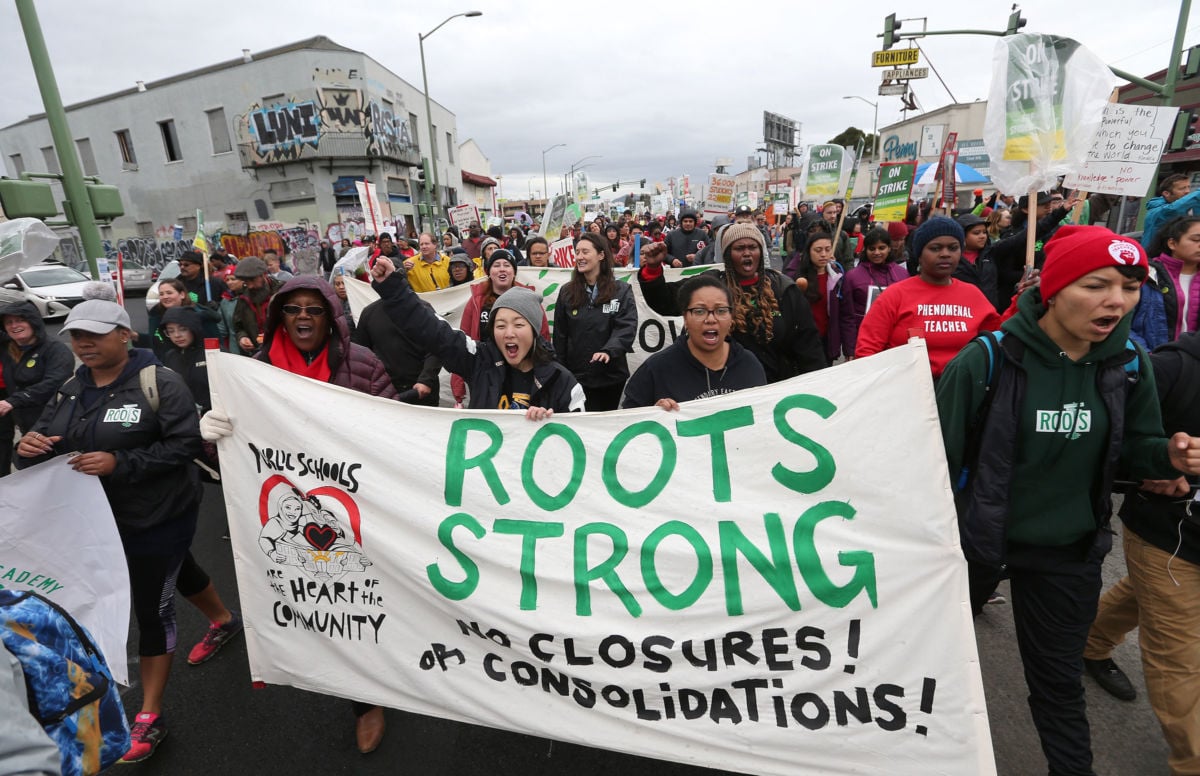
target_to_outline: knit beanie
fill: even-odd
[[[724,260],[726,250],[738,240],[746,238],[754,238],[759,245],[764,263],[767,257],[767,247],[762,233],[755,224],[747,223],[735,223],[727,226],[720,232],[719,241],[720,255]]]
[[[499,248],[501,244],[499,240],[493,237],[489,236],[484,238],[480,245],[480,250],[481,254],[486,248],[489,244],[494,245]]]
[[[1045,260],[1040,276],[1040,292],[1042,300],[1049,300],[1065,287],[1092,271],[1106,267],[1127,267],[1140,266],[1148,270],[1147,256],[1143,248],[1137,241],[1125,238],[1104,227],[1067,225],[1059,228],[1051,239],[1044,246]]]
[[[493,320],[497,311],[503,308],[507,308],[513,310],[530,322],[536,332],[540,331],[545,315],[540,294],[527,288],[517,286],[506,291],[497,298],[492,307]]]
[[[509,250],[500,248],[494,251],[484,264],[485,274],[489,274],[493,263],[498,260],[505,260],[513,267],[514,277],[516,273],[517,265],[515,258]]]
[[[886,226],[890,241],[902,241],[907,238],[909,231],[908,226],[902,222],[888,222]]]
[[[963,228],[951,218],[941,216],[937,216],[928,219],[918,227],[913,234],[911,255],[919,258],[926,244],[931,240],[943,236],[952,236],[956,238],[961,248],[965,236]]]

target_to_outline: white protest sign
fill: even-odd
[[[375,184],[364,180],[355,181],[356,190],[366,225],[370,227],[372,234],[378,235],[382,229],[386,221],[390,221],[390,212],[386,214],[378,197]]]
[[[569,196],[557,195],[551,201],[543,217],[540,227],[540,234],[550,241],[559,240],[567,215],[566,211],[571,202]]]
[[[63,455],[0,479],[0,587],[35,592],[64,608],[92,634],[116,681],[128,686],[127,638],[129,629],[130,587],[124,552],[115,521],[99,478],[74,471]]]
[[[708,190],[703,214],[706,219],[710,219],[719,215],[728,215],[733,209],[733,200],[735,184],[735,176],[724,174],[714,173],[709,176]]]
[[[1153,181],[1158,163],[1170,138],[1178,108],[1109,103],[1105,106],[1103,118],[1085,162],[1081,169],[1066,176],[1064,184],[1067,188],[1109,194],[1142,197]]]
[[[573,268],[575,263],[574,241],[570,236],[550,243],[550,263],[554,266],[561,268]]]
[[[677,414],[655,408],[563,416],[532,424],[521,413],[452,411],[397,404],[290,374],[255,360],[214,353],[209,374],[235,430],[219,447],[252,678],[469,723],[701,766],[764,774],[995,774],[955,515],[924,346],[912,345],[766,387],[684,404]],[[402,429],[406,458],[421,466],[395,467],[395,448]],[[905,440],[901,456],[879,438]],[[294,399],[286,404],[260,400],[281,393]],[[351,424],[331,429],[330,416]]]
[[[465,236],[471,224],[479,222],[478,208],[474,205],[468,204],[463,204],[449,208],[448,213],[451,224],[454,226]]]

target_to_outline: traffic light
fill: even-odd
[[[599,197],[599,189],[597,188],[595,189],[594,190],[594,195],[595,197]]]
[[[1027,20],[1021,16],[1020,10],[1015,8],[1008,20],[1008,24],[1005,35],[1012,35],[1016,34],[1027,24]]]
[[[1188,79],[1197,76],[1200,72],[1200,45],[1188,49],[1186,53],[1186,59],[1182,77]]]
[[[1173,152],[1183,150],[1189,146],[1189,138],[1200,130],[1197,126],[1200,115],[1196,110],[1191,111],[1180,111],[1177,115],[1168,150]]]
[[[3,178],[0,182],[0,204],[9,218],[31,217],[36,218],[50,218],[58,215],[59,209],[55,202],[53,192],[49,183]]]
[[[646,185],[646,179],[640,179],[639,188],[643,188],[644,189]]]
[[[87,193],[93,212],[94,218],[102,220],[110,220],[123,216],[125,212],[118,187],[112,185],[94,184],[86,184]]]
[[[883,35],[883,49],[888,51],[897,41],[896,33],[901,27],[901,22],[896,20],[896,13],[891,13],[885,19],[885,23]]]

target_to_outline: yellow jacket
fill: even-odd
[[[418,254],[412,258],[414,266],[407,274],[409,282],[414,290],[420,293],[447,288],[451,285],[449,270],[450,256],[440,253],[437,262],[427,262]]]

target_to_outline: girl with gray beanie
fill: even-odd
[[[580,411],[584,409],[584,393],[573,374],[555,360],[553,350],[540,334],[545,318],[541,297],[537,292],[521,287],[510,288],[498,297],[491,307],[492,341],[475,341],[463,332],[452,327],[419,300],[403,272],[396,272],[393,263],[381,256],[372,269],[373,280],[386,312],[395,324],[420,347],[437,355],[448,370],[466,380],[470,391],[470,409],[522,409],[530,420],[542,420],[557,412]]]

